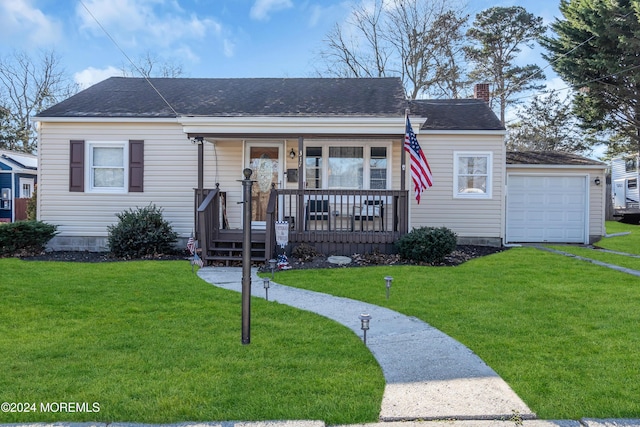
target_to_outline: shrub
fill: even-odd
[[[127,259],[140,258],[175,252],[175,245],[178,236],[167,221],[163,219],[162,210],[153,205],[142,208],[131,209],[117,214],[119,221],[116,225],[108,226],[108,244],[111,252],[114,256]]]
[[[315,247],[305,243],[302,243],[294,248],[291,255],[303,261],[308,261],[314,258],[322,255]]]
[[[0,225],[0,256],[11,256],[23,254],[41,253],[46,244],[55,236],[57,227],[40,221],[19,221],[17,222],[4,224]]]
[[[26,208],[27,220],[36,220],[37,218],[37,183],[34,187],[34,190],[30,199],[28,200]]]
[[[444,227],[437,228],[433,227],[420,227],[413,230],[399,239],[396,243],[399,255],[403,258],[419,262],[423,262],[434,263],[442,261],[445,257],[455,250],[456,246],[456,234],[448,228]]]

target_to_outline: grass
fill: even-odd
[[[370,302],[422,319],[468,346],[501,375],[540,418],[549,419],[610,418],[637,417],[640,413],[640,328],[640,289],[637,278],[592,264],[530,248],[515,248],[501,253],[474,260],[457,267],[392,266],[325,270],[320,275],[313,271],[295,270],[279,273],[276,282]],[[394,278],[390,300],[385,299],[384,278],[388,274]]]
[[[334,424],[377,421],[384,385],[382,373],[373,357],[355,334],[340,325],[316,315],[259,299],[252,300],[252,344],[241,345],[241,309],[240,294],[215,288],[192,274],[188,263],[176,261],[151,261],[89,264],[52,262],[27,262],[14,259],[1,259],[0,267],[0,402],[33,402],[37,404],[55,402],[98,402],[100,412],[22,413],[0,413],[0,423],[74,421],[161,423],[189,421],[297,419],[317,419]]]
[[[607,233],[611,234],[627,232],[631,234],[619,236],[606,237],[597,242],[596,246],[613,251],[632,254],[640,256],[640,226],[621,223],[613,221],[606,222]],[[591,249],[572,245],[548,245],[549,247],[580,256],[624,267],[635,270],[640,270],[640,258],[636,258],[623,255],[599,251],[595,251]]]

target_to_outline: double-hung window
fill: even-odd
[[[492,184],[491,180],[492,174],[492,152],[454,152],[454,198],[486,199],[491,198],[491,192]]]
[[[88,146],[87,161],[88,168],[87,169],[89,186],[88,191],[101,192],[126,192],[128,156],[127,146],[127,142],[90,142]]]
[[[390,147],[386,144],[374,143],[347,143],[338,145],[334,141],[305,147],[305,179],[307,188],[328,189],[389,189],[389,183]]]

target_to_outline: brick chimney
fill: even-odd
[[[487,83],[479,83],[481,84],[476,84],[474,88],[474,98],[477,99],[481,99],[485,101],[487,103],[489,103],[490,99],[490,85]]]

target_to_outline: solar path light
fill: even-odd
[[[384,278],[386,282],[386,298],[389,299],[390,293],[390,289],[392,284],[393,278],[394,277],[388,276],[387,276]]]
[[[268,262],[272,273],[272,277],[271,280],[275,279],[274,278],[274,273],[276,268],[277,262],[277,260],[272,258]]]
[[[263,278],[263,284],[265,291],[265,298],[267,302],[268,300],[268,292],[270,285],[270,280],[268,277],[264,277],[266,278]]]
[[[366,338],[367,330],[369,330],[369,323],[372,317],[368,314],[364,314],[364,313],[359,316],[359,318],[361,322],[361,328],[363,331],[363,341],[366,346]]]

